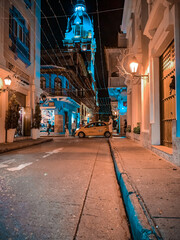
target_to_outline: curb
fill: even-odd
[[[117,180],[121,190],[121,192],[126,210],[129,221],[131,228],[133,239],[138,240],[161,240],[162,238],[157,230],[154,225],[149,215],[149,214],[145,208],[143,203],[138,193],[131,183],[128,174],[125,172],[120,163],[116,149],[112,146],[111,140],[109,138],[109,141],[110,151],[113,159]]]
[[[14,146],[13,146],[10,148],[8,148],[8,147],[2,150],[0,150],[0,154],[1,154],[12,151],[25,148],[32,146],[37,145],[44,143],[53,141],[53,139],[43,139],[43,140],[27,143],[29,144],[20,145],[22,144]]]

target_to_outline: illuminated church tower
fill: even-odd
[[[84,57],[87,67],[88,72],[92,75],[94,81],[95,81],[94,70],[95,59],[96,45],[96,41],[94,36],[94,32],[93,23],[86,11],[86,7],[85,0],[77,0],[77,2],[75,6],[74,13],[68,20],[66,34],[65,32],[65,37],[63,41],[65,47],[66,46],[69,50],[73,49],[72,50],[78,46],[78,47],[81,51],[83,53]]]

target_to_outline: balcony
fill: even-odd
[[[43,91],[47,93],[50,96],[56,97],[54,96],[61,97],[69,97],[71,98],[78,103],[80,102],[80,98],[78,97],[76,92],[71,89],[63,88],[56,89],[48,88],[44,88]]]
[[[109,77],[108,82],[108,88],[124,87],[126,87],[125,83],[125,79],[122,77]]]

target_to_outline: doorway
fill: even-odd
[[[173,41],[161,56],[160,59],[160,119],[161,141],[161,145],[167,146],[172,148],[172,120],[176,119],[176,101],[175,80],[175,56],[174,41]]]

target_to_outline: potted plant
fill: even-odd
[[[39,131],[41,124],[41,118],[42,120],[41,112],[39,104],[37,104],[35,108],[35,113],[33,114],[32,127],[31,133],[32,137],[32,139],[36,139],[40,137],[40,129]]]
[[[17,102],[15,94],[13,94],[8,104],[8,109],[6,113],[5,126],[6,131],[7,129],[7,142],[9,143],[14,141],[14,137],[16,129],[18,125],[18,122],[20,115],[19,111],[20,109],[19,103]]]
[[[140,134],[140,123],[137,123],[137,127],[134,128],[133,131],[135,134]]]
[[[137,123],[137,127],[134,127],[133,131],[134,135],[134,139],[138,141],[140,141],[140,123]]]

